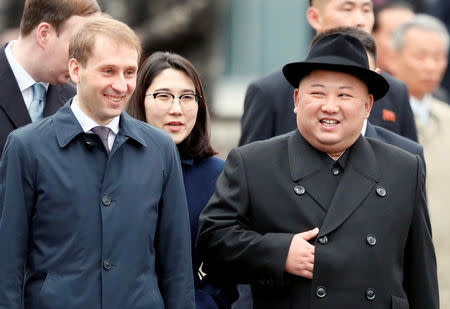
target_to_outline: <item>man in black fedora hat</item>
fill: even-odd
[[[297,130],[275,138],[246,145],[232,150],[227,159],[224,170],[217,182],[217,190],[200,217],[197,245],[204,261],[204,271],[241,283],[249,283],[252,288],[255,308],[327,308],[338,309],[359,308],[396,309],[417,308],[438,309],[439,305],[435,257],[425,193],[425,174],[423,162],[419,157],[396,147],[361,135],[364,123],[370,112],[374,100],[383,97],[389,88],[385,79],[369,69],[366,51],[358,39],[349,35],[334,33],[323,37],[311,49],[305,61],[287,64],[283,69],[283,73],[289,83],[295,87],[294,96]]]

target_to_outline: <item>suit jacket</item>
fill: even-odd
[[[439,308],[435,257],[425,195],[425,175],[422,161],[419,157],[382,142],[361,136],[351,148],[346,166],[331,203],[325,208],[321,192],[321,161],[317,150],[313,148],[296,132],[268,140],[250,144],[230,151],[223,173],[219,176],[216,192],[201,215],[197,245],[204,258],[206,270],[251,285],[254,299],[254,308],[302,308],[321,309],[374,308],[378,309]],[[320,227],[319,236],[312,241],[315,246],[314,274],[312,280],[286,273],[285,264],[293,234]]]
[[[31,119],[15,77],[7,60],[5,52],[6,44],[0,51],[0,90],[2,97],[0,100],[0,155],[2,153],[7,137],[12,130],[25,125],[31,123]],[[72,97],[76,94],[76,89],[74,85],[69,83],[54,86],[50,85],[46,93],[45,104],[43,113],[45,117],[52,115]]]
[[[54,115],[16,130],[9,135],[0,165],[0,301],[0,308],[15,309],[80,309],[122,309],[126,308],[195,309],[194,298],[188,213],[178,152],[169,135],[122,112],[119,130],[109,156],[97,134],[85,134],[71,110],[69,102]]]
[[[450,209],[448,201],[448,193],[450,185],[449,177],[450,169],[448,158],[450,147],[450,106],[446,103],[437,100],[433,98],[430,104],[430,115],[429,122],[424,126],[417,122],[419,141],[423,144],[425,155],[427,162],[427,196],[433,230],[433,237],[436,248],[436,252],[438,264],[439,283],[441,294],[441,308],[450,308],[450,264],[447,259],[450,253],[450,244],[448,240],[449,227],[448,226],[448,219],[450,216]]]
[[[374,125],[369,122],[367,122],[366,130],[365,135],[367,137],[376,139],[395,146],[413,154],[418,156],[425,162],[423,151],[423,146],[409,139],[394,133],[384,128]]]
[[[244,102],[244,111],[241,121],[241,136],[239,141],[239,145],[243,145],[254,141],[267,139],[276,136],[289,132],[297,128],[295,119],[293,95],[294,89],[286,80],[281,70],[278,70],[250,84],[247,90]],[[391,77],[384,73],[381,74],[389,81],[390,88],[387,94],[382,98],[374,103],[369,119],[372,124],[378,125],[417,142],[417,135],[412,111],[409,102],[409,95],[405,84]]]

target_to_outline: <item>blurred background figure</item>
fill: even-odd
[[[409,21],[401,25],[394,31],[392,41],[395,52],[396,72],[396,76],[407,84],[412,102],[411,103],[414,112],[418,121],[417,125],[426,125],[429,118],[429,114],[425,112],[422,113],[422,109],[417,107],[418,103],[429,102],[428,100],[434,90],[438,88],[442,79],[447,66],[448,47],[449,43],[448,38],[448,33],[444,25],[437,19],[427,15],[419,14]]]
[[[438,18],[444,23],[447,28],[447,31],[450,31],[450,1],[446,0],[435,0],[435,4],[432,8],[431,12],[434,16]],[[446,90],[447,94],[450,93],[450,71],[448,66],[442,82],[441,84],[442,88]],[[450,56],[449,54],[448,61],[450,61]],[[447,103],[450,103],[450,101],[447,100]]]
[[[433,238],[436,249],[441,301],[441,308],[450,308],[450,252],[450,243],[448,239],[449,228],[448,223],[441,219],[450,217],[450,209],[448,205],[448,176],[450,172],[448,161],[448,154],[450,147],[450,106],[445,103],[434,98],[431,94],[439,85],[447,65],[447,59],[449,47],[449,35],[444,25],[436,18],[421,14],[400,26],[393,33],[393,47],[396,55],[397,67],[397,76],[407,84],[411,97],[410,101],[414,112],[418,131],[419,142],[423,145],[425,158],[427,166],[427,192],[433,231]]]
[[[392,32],[396,27],[412,18],[414,15],[413,7],[408,2],[402,1],[391,1],[391,2],[378,6],[374,6],[374,14],[375,20],[372,34],[376,42],[378,52],[377,65],[380,69],[392,75],[395,75],[395,63],[394,54],[392,48]]]
[[[430,7],[434,0],[405,0],[405,2],[409,3],[415,12],[421,13],[426,12],[428,12]],[[396,0],[372,0],[374,6],[378,6],[388,4],[394,2],[396,2]]]
[[[215,183],[224,166],[224,161],[214,156],[217,153],[210,144],[209,129],[209,116],[205,96],[199,76],[192,64],[186,59],[177,54],[165,52],[155,52],[143,64],[138,73],[136,89],[127,108],[130,115],[140,120],[160,128],[170,134],[178,149],[181,159],[184,182],[187,198],[190,221],[192,248],[194,248],[198,229],[198,217],[215,190]],[[192,253],[197,309],[230,308],[233,300],[237,299],[237,291],[235,286],[226,286],[201,272],[201,261],[194,249]]]

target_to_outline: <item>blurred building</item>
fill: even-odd
[[[224,63],[223,70],[220,75],[215,94],[214,109],[215,114],[227,117],[241,117],[243,110],[243,105],[246,88],[250,82],[272,71],[279,69],[285,64],[289,62],[302,60],[306,56],[312,35],[312,31],[305,17],[309,2],[302,0],[248,0],[244,1],[238,0],[230,0],[224,15],[224,27],[222,43],[222,49],[224,57]]]

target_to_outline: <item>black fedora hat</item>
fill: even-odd
[[[355,76],[361,80],[368,86],[369,92],[374,96],[374,100],[378,100],[385,95],[389,88],[388,82],[379,74],[370,69],[366,52],[362,44],[357,38],[346,34],[335,33],[325,36],[312,46],[304,62],[296,62],[287,64],[283,68],[283,73],[285,77],[294,88],[298,88],[301,79],[314,70],[325,70],[342,72],[350,74]]]

